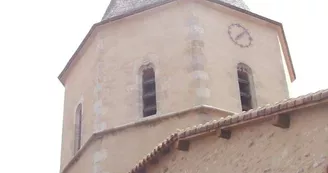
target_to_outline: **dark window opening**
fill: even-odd
[[[142,90],[143,108],[143,116],[145,117],[150,116],[156,114],[157,110],[156,106],[156,91],[155,74],[153,68],[148,68],[144,70],[142,76],[142,86],[143,92]]]
[[[250,88],[249,75],[246,71],[240,70],[238,70],[238,79],[240,95],[241,103],[242,107],[242,111],[247,111],[251,109],[252,109],[252,99],[251,92]]]

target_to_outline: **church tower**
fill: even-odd
[[[178,128],[184,128],[244,111],[289,98],[288,84],[296,79],[283,29],[282,24],[251,12],[242,0],[112,0],[101,21],[93,25],[89,32],[60,74],[59,79],[65,87],[65,93],[61,161],[61,173],[126,173],[147,153]]]

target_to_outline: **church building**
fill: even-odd
[[[252,12],[242,0],[111,0],[109,5],[101,21],[93,25],[80,45],[58,77],[65,88],[63,127],[60,173],[229,173],[327,173],[328,157],[328,90],[323,90],[295,98],[289,97],[289,86],[295,80],[296,76],[283,27],[281,23]]]

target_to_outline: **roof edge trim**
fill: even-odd
[[[287,41],[285,32],[284,31],[283,24],[279,22],[265,17],[247,10],[240,8],[224,2],[218,2],[215,0],[206,0],[215,3],[217,3],[230,8],[234,10],[238,11],[247,15],[249,15],[262,20],[266,21],[275,25],[279,26],[280,31],[279,31],[281,35],[282,41],[281,43],[283,48],[283,52],[285,57],[285,62],[286,60],[287,67],[291,82],[292,82],[296,80],[296,75],[291,56],[289,48]]]
[[[328,89],[320,90],[314,93],[311,93],[294,98],[286,99],[271,105],[269,105],[237,114],[218,120],[211,121],[204,124],[197,125],[193,127],[178,131],[172,134],[161,143],[157,146],[139,162],[138,162],[136,166],[129,171],[129,173],[136,173],[140,170],[144,169],[152,159],[158,157],[161,152],[159,152],[171,147],[173,144],[180,139],[192,138],[197,136],[197,134],[211,133],[213,130],[240,126],[245,124],[252,123],[281,114],[290,112],[314,106],[325,103],[328,103]]]
[[[200,111],[203,112],[210,112],[223,113],[229,115],[235,114],[235,112],[231,112],[226,110],[217,108],[213,106],[205,105],[201,105],[193,107],[192,108],[179,111],[161,115],[157,116],[154,116],[146,117],[135,122],[129,123],[119,126],[107,129],[97,132],[93,133],[89,139],[87,141],[81,148],[73,157],[63,168],[60,173],[66,173],[71,166],[74,165],[75,162],[79,160],[79,159],[85,151],[95,140],[103,137],[110,134],[125,130],[126,129],[143,125],[171,118],[184,116],[188,114],[188,113]]]
[[[58,78],[64,87],[65,85],[66,74],[67,72],[74,62],[74,61],[78,55],[78,54],[85,44],[95,29],[97,27],[114,21],[122,19],[126,17],[131,16],[156,7],[176,1],[177,0],[170,0],[168,1],[155,3],[144,7],[133,10],[130,11],[130,12],[115,16],[109,18],[96,23],[91,27],[88,33],[85,37],[80,44],[78,48],[74,53],[67,63],[62,71],[59,75]]]
[[[65,86],[65,81],[68,74],[67,74],[71,66],[73,65],[77,58],[80,51],[84,46],[96,27],[118,20],[122,19],[126,17],[131,16],[156,7],[173,2],[178,0],[170,0],[168,1],[155,3],[150,5],[146,6],[133,10],[128,13],[125,13],[121,15],[115,16],[109,18],[94,24],[91,28],[88,33],[80,44],[78,48],[74,53],[58,77],[61,83]],[[210,2],[219,4],[232,9],[240,12],[268,22],[278,26],[281,28],[284,41],[283,42],[283,46],[284,44],[286,48],[288,63],[291,69],[288,68],[290,73],[291,81],[294,81],[296,78],[294,68],[291,61],[290,52],[287,43],[284,31],[281,23],[257,14],[238,7],[232,5],[221,1],[211,0],[205,0]]]

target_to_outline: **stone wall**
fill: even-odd
[[[134,123],[123,128],[107,131],[109,132],[102,132],[95,140],[90,143],[77,159],[78,160],[65,170],[65,173],[90,173],[90,170],[93,170],[92,173],[127,172],[150,151],[157,145],[160,143],[171,134],[177,131],[177,129],[185,128],[212,120],[227,116],[229,113],[218,111],[206,111],[196,110],[174,114],[164,115],[161,117],[149,117],[140,122]]]
[[[187,57],[184,52],[186,48],[185,33],[185,29],[183,25],[183,11],[175,4],[170,4],[169,8],[163,7],[157,8],[155,14],[152,10],[98,27],[88,40],[85,46],[79,55],[80,59],[70,71],[65,83],[65,94],[62,155],[61,166],[66,165],[73,155],[74,118],[77,105],[82,101],[83,107],[82,144],[95,132],[136,121],[142,118],[141,83],[141,66],[151,63],[155,66],[157,105],[157,115],[178,111],[192,107],[196,105],[192,87],[192,76],[188,70],[190,65]]]
[[[236,112],[240,112],[241,108],[238,83],[237,74],[237,67],[238,63],[243,63],[249,66],[252,70],[252,78],[254,85],[254,93],[253,97],[255,103],[254,108],[279,101],[289,97],[289,93],[287,85],[286,73],[283,68],[283,58],[281,54],[277,31],[261,22],[256,22],[250,18],[236,15],[219,5],[204,1],[204,5],[196,5],[192,7],[193,15],[194,26],[200,34],[198,39],[204,43],[202,50],[202,54],[206,72],[208,73],[206,85],[209,92],[209,96],[205,103],[210,105]],[[239,24],[245,28],[249,33],[252,39],[251,45],[243,48],[233,42],[228,34],[229,28],[232,24]]]
[[[70,67],[65,81],[65,96],[62,147],[61,168],[66,165],[73,156],[74,138],[74,123],[76,107],[81,102],[83,106],[82,131],[82,145],[86,142],[93,133],[137,121],[142,120],[141,79],[141,67],[150,63],[155,67],[157,107],[157,116],[190,108],[202,104],[212,105],[230,111],[237,112],[241,110],[236,75],[236,65],[240,61],[250,65],[254,71],[258,105],[275,102],[288,96],[284,74],[282,68],[280,51],[276,34],[271,24],[238,13],[225,7],[206,1],[176,1],[171,3],[124,18],[97,26],[93,31],[83,47],[78,54],[74,65]],[[247,49],[242,49],[231,42],[227,33],[228,24],[236,22],[241,23],[249,28],[254,40],[254,46]],[[135,135],[142,135],[142,131],[135,129]],[[126,138],[126,143],[133,143],[133,138]],[[156,136],[156,141],[162,140],[162,136]],[[164,129],[163,133],[171,132]]]
[[[157,172],[162,173],[171,173],[186,172],[190,173],[203,172],[213,173],[222,172],[230,173],[234,172],[271,173],[323,173],[325,167],[328,163],[328,155],[327,151],[328,145],[328,115],[327,117],[328,109],[327,105],[321,105],[296,111],[291,114],[291,127],[288,129],[282,129],[274,126],[269,122],[265,122],[244,127],[233,130],[231,138],[228,140],[220,138],[214,135],[197,139],[192,141],[188,152],[182,151],[174,150],[169,154],[160,159],[159,164],[153,166],[147,169],[147,173]]]

